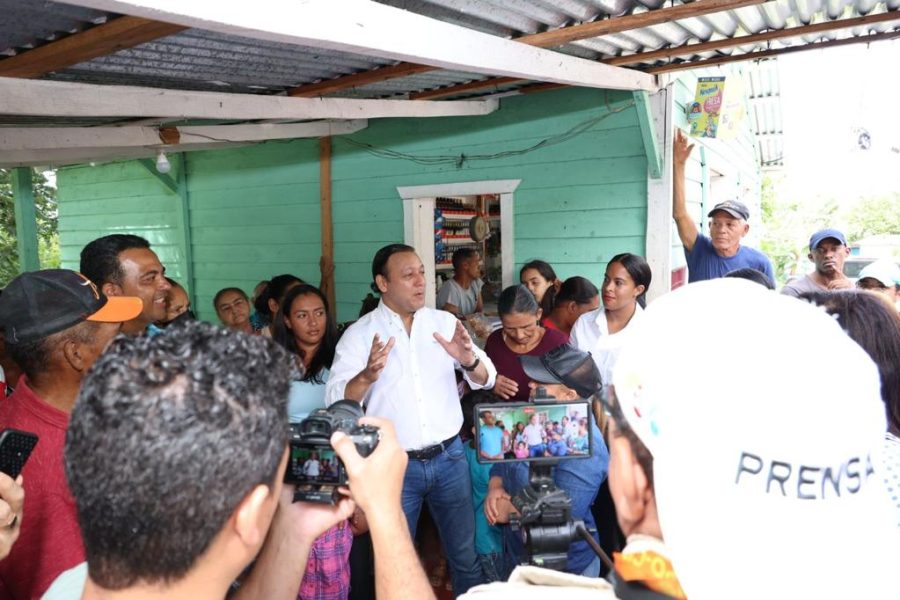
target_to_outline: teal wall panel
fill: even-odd
[[[338,316],[341,320],[354,318],[369,287],[371,255],[382,245],[403,240],[403,210],[397,187],[485,180],[522,179],[514,197],[515,260],[517,267],[535,256],[551,260],[562,278],[581,273],[599,284],[605,262],[616,252],[644,253],[647,162],[631,93],[573,89],[503,99],[500,111],[484,117],[372,120],[366,130],[333,140],[333,208]],[[215,319],[210,299],[220,287],[236,285],[250,292],[259,280],[288,271],[317,284],[320,247],[318,141],[294,140],[188,155],[187,168],[196,309],[201,318]],[[178,232],[173,230],[177,200],[135,162],[71,168],[60,172],[60,229],[67,267],[77,263],[77,253],[85,242],[111,231],[128,230],[149,237],[172,273],[178,273]],[[417,157],[453,156],[459,160],[444,164],[422,164],[405,156],[390,158],[376,153],[384,150]]]
[[[318,150],[314,139],[292,142],[276,142],[223,151],[191,153],[189,158],[188,181],[191,203],[192,244],[195,262],[194,275],[196,283],[196,311],[203,318],[216,319],[211,300],[220,288],[238,286],[250,294],[259,281],[283,273],[292,273],[315,284],[319,284],[318,263],[320,240]]]
[[[136,161],[121,163],[113,163],[92,167],[87,165],[62,169],[58,172],[59,226],[61,263],[64,268],[79,269],[80,253],[84,245],[100,236],[115,233],[130,233],[147,238],[156,250],[169,275],[177,280],[184,276],[184,258],[178,247],[179,239],[176,215],[178,197],[162,185],[160,181]]]

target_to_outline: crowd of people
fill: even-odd
[[[133,235],[107,235],[84,246],[79,272],[57,269],[20,274],[0,294],[1,362],[6,394],[0,402],[0,428],[34,432],[40,439],[17,479],[0,473],[0,599],[164,596],[202,598],[430,598],[435,593],[413,543],[425,505],[440,537],[455,597],[545,597],[561,586],[571,598],[885,597],[895,588],[890,572],[900,541],[900,276],[890,264],[874,263],[855,285],[842,273],[849,243],[837,228],[813,232],[808,245],[814,271],[776,291],[769,258],[740,243],[749,230],[747,206],[732,199],[709,211],[710,236],[702,234],[686,210],[684,172],[692,147],[679,131],[675,143],[673,215],[687,260],[690,284],[646,305],[653,273],[643,256],[617,253],[595,272],[560,280],[548,262],[534,259],[521,267],[520,282],[501,291],[497,304],[498,325],[479,346],[465,325],[483,312],[479,253],[466,249],[453,255],[454,275],[438,292],[438,309],[425,306],[425,267],[412,246],[389,244],[372,259],[372,286],[379,299],[353,323],[338,325],[326,290],[286,273],[260,283],[250,296],[240,287],[224,287],[212,299],[219,325],[195,320],[185,288],[171,279],[148,241]],[[340,400],[358,401],[380,436],[375,450],[364,458],[340,431],[330,439],[350,482],[333,505],[297,502],[286,483],[288,425]],[[558,573],[525,565],[536,548],[514,528],[521,495],[533,482],[527,458],[556,459],[575,454],[585,456],[555,464],[550,477],[570,501],[571,515],[588,533],[572,540]],[[590,401],[588,412],[498,420],[504,403],[535,401]],[[337,461],[315,452],[299,468],[310,478],[336,475]],[[369,549],[373,564],[351,558],[358,548]],[[335,267],[322,260],[323,285]]]

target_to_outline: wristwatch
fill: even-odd
[[[463,370],[467,372],[471,372],[475,370],[478,366],[480,363],[480,358],[476,355],[476,360],[470,365],[466,365],[460,364],[460,366]]]

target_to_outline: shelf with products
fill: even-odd
[[[468,222],[479,213],[473,210],[457,210],[441,209],[441,213],[445,221],[449,220],[454,221],[461,221]]]
[[[501,275],[499,251],[500,245],[500,195],[472,195],[452,197],[436,197],[434,207],[434,232],[436,285],[439,290],[443,281],[453,276],[454,270],[451,259],[456,250],[472,248],[482,256],[484,269],[482,277],[485,286],[481,292],[486,303],[495,302],[501,286]],[[475,216],[483,216],[489,225],[489,234],[486,240],[476,241],[472,238],[470,223]]]

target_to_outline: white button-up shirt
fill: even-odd
[[[455,375],[458,364],[432,336],[436,331],[449,341],[454,336],[457,320],[451,313],[424,307],[415,313],[409,336],[400,316],[385,306],[382,300],[376,309],[361,318],[346,330],[338,344],[326,389],[325,402],[329,405],[344,398],[346,384],[366,367],[376,332],[384,344],[393,336],[395,343],[377,380],[370,387],[364,399],[367,414],[391,420],[394,424],[400,444],[407,450],[420,449],[443,441],[458,433],[462,425],[462,415]],[[489,379],[480,386],[463,371],[465,378],[473,389],[492,388],[495,382],[496,369],[485,353],[473,344],[473,351],[487,369]]]
[[[590,352],[599,369],[604,387],[612,383],[613,371],[621,348],[627,339],[633,326],[642,316],[643,310],[640,305],[636,305],[634,314],[624,329],[614,334],[610,334],[604,309],[602,304],[599,308],[581,315],[574,325],[570,333],[570,344],[583,351]]]

